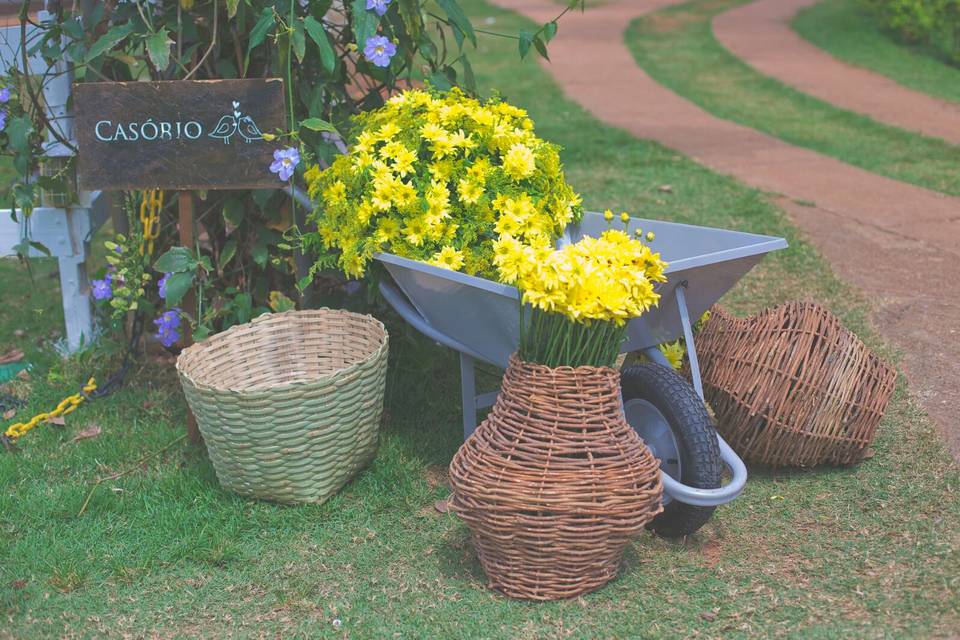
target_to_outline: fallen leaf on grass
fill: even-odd
[[[65,420],[61,415],[56,417],[52,417],[47,419],[47,423],[58,426],[65,426]]]
[[[27,369],[24,369],[17,373],[16,377],[23,381],[30,381],[31,377]]]
[[[18,338],[22,338],[26,335],[26,331],[22,329],[18,329],[14,330],[13,335]]]
[[[9,420],[15,417],[16,413],[17,413],[16,409],[10,409],[3,413],[3,420]]]
[[[7,364],[14,363],[18,362],[22,360],[24,356],[24,352],[19,349],[12,349],[0,355],[0,364]]]
[[[705,621],[714,621],[717,617],[715,613],[711,612],[703,612],[702,611],[701,616]]]
[[[434,502],[434,507],[437,512],[443,513],[447,513],[449,510],[449,502],[450,498],[445,499]]]
[[[23,579],[19,579],[11,582],[10,586],[15,589],[22,589],[27,585],[27,581]]]
[[[72,438],[70,442],[76,442],[80,440],[94,438],[100,435],[102,431],[101,427],[96,424],[92,424]]]

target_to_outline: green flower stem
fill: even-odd
[[[534,309],[531,313],[529,324],[521,330],[520,356],[525,360],[552,367],[567,366],[613,366],[616,362],[626,331],[626,325],[619,326],[611,322],[594,321],[589,324],[573,321],[561,315]]]

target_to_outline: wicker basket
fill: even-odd
[[[176,363],[186,398],[195,415],[221,486],[242,495],[284,503],[320,503],[339,489],[374,457],[378,442],[378,428],[382,412],[389,340],[383,325],[372,317],[338,310],[322,309],[264,315],[185,349]]]
[[[706,398],[715,412],[720,433],[745,461],[773,466],[811,466],[821,464],[854,464],[863,458],[895,386],[896,370],[876,356],[831,313],[815,303],[791,302],[745,319],[736,319],[717,307],[696,340]]]
[[[515,598],[542,600],[569,598],[596,589],[616,576],[625,546],[662,510],[659,463],[623,417],[618,371],[606,367],[552,368],[523,362],[514,356],[504,377],[500,394],[490,415],[456,453],[449,470],[453,494],[450,506],[472,530],[475,546],[491,587]]]

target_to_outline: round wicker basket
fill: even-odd
[[[389,340],[384,326],[372,317],[338,310],[323,309],[263,315],[246,324],[239,325],[183,350],[176,365],[188,404],[194,413],[221,486],[242,495],[284,503],[314,503],[326,500],[374,458],[378,442],[378,429],[382,412]]]
[[[493,411],[456,453],[449,470],[453,492],[451,507],[472,530],[475,546],[491,587],[517,599],[548,600],[570,598],[600,587],[616,576],[625,546],[662,510],[659,463],[623,417],[618,371],[610,368],[578,367],[553,368],[523,362],[513,355]]]

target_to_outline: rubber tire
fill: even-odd
[[[682,471],[680,481],[684,484],[698,488],[711,489],[720,487],[723,467],[715,427],[703,402],[689,383],[674,370],[659,364],[646,363],[625,368],[621,373],[621,389],[624,403],[632,399],[643,399],[654,405],[665,417],[677,441]],[[700,507],[672,500],[647,527],[664,538],[679,538],[696,532],[710,519],[716,507]]]

